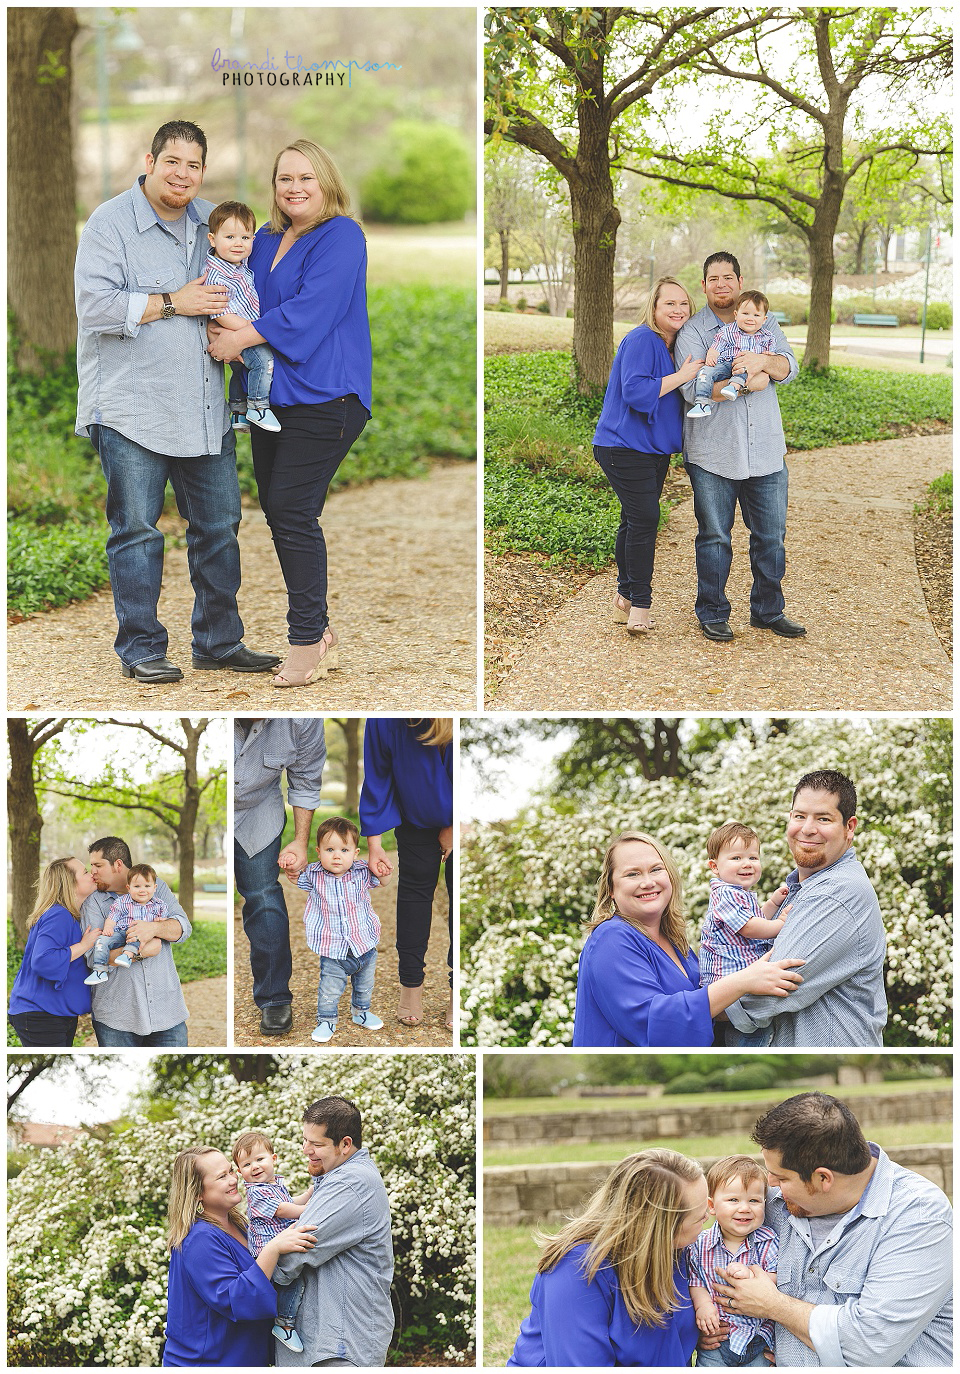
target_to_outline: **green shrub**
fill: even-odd
[[[106,531],[102,525],[88,525],[76,521],[44,527],[25,517],[8,521],[8,605],[11,610],[25,614],[42,609],[64,605],[72,600],[84,598],[108,584],[109,577],[105,547]]]
[[[704,1075],[693,1072],[688,1072],[679,1075],[665,1085],[663,1091],[664,1095],[677,1095],[689,1093],[698,1093],[707,1091],[707,1079]]]
[[[709,1091],[742,1091],[761,1090],[773,1087],[778,1081],[778,1073],[769,1064],[759,1064],[742,1064],[726,1070],[721,1070],[710,1075],[705,1083]]]
[[[185,983],[199,979],[226,975],[226,922],[200,919],[192,922],[192,935],[185,943],[171,945],[174,960],[181,983]]]
[[[915,507],[916,513],[927,512],[943,515],[952,513],[952,472],[948,472],[930,482],[928,486],[925,501]]]
[[[362,186],[361,197],[365,217],[372,222],[403,224],[422,224],[462,219],[473,207],[475,198],[475,177],[469,146],[458,131],[446,125],[408,120],[396,120],[385,141],[382,161],[368,176]]]
[[[885,302],[877,307],[878,313],[891,314],[896,314],[899,326],[919,324],[921,304],[913,301]]]
[[[952,306],[944,302],[930,302],[927,307],[926,322],[928,329],[948,329],[952,327]]]

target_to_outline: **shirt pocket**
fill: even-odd
[[[870,1257],[868,1253],[853,1254],[848,1252],[837,1256],[823,1271],[822,1281],[825,1287],[843,1298],[860,1295],[866,1281]]]
[[[265,772],[278,775],[285,769],[289,768],[296,760],[295,753],[292,749],[286,753],[266,755],[263,756],[263,765]]]
[[[177,275],[172,271],[160,266],[148,272],[139,272],[135,274],[138,289],[149,294],[159,294],[176,291],[179,287]]]

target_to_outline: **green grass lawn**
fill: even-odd
[[[483,1245],[483,1367],[504,1367],[514,1345],[521,1320],[530,1312],[529,1295],[539,1251],[533,1240],[531,1229],[485,1226]]]
[[[484,1152],[484,1166],[514,1167],[541,1164],[567,1164],[574,1156],[577,1162],[588,1163],[616,1161],[633,1152],[654,1146],[676,1150],[687,1155],[718,1156],[743,1153],[756,1153],[757,1147],[749,1140],[749,1133],[734,1133],[712,1136],[654,1138],[639,1136],[631,1140],[570,1145],[533,1146],[528,1148],[503,1149],[487,1146]],[[905,1122],[877,1128],[869,1132],[871,1138],[880,1135],[883,1147],[947,1143],[953,1140],[952,1124],[948,1122]]]
[[[653,1097],[574,1097],[484,1098],[483,1111],[486,1117],[541,1115],[591,1111],[608,1114],[617,1111],[663,1111],[672,1106],[692,1107],[721,1103],[726,1099],[735,1104],[780,1101],[783,1094],[777,1090],[743,1090],[732,1093],[692,1093]],[[949,1078],[919,1078],[915,1080],[855,1085],[843,1088],[844,1096],[857,1097],[874,1096],[879,1092],[888,1095],[942,1090],[953,1083]],[[798,1079],[796,1091],[802,1090],[802,1083]]]
[[[485,366],[485,520],[491,552],[537,553],[549,562],[598,571],[610,563],[621,508],[592,455],[592,436],[603,399],[579,397],[570,383],[571,356],[567,351],[512,351],[487,358]],[[836,366],[823,375],[805,372],[778,392],[788,448],[804,450],[896,437],[915,428],[945,426],[952,418],[952,379],[949,373],[929,374],[900,368],[893,370],[859,366]],[[662,524],[669,507],[663,503]]]

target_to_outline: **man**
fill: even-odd
[[[234,870],[236,886],[243,898],[242,925],[249,941],[254,1000],[261,1012],[260,1034],[284,1035],[292,1029],[290,977],[292,968],[288,911],[279,879],[279,867],[294,877],[305,869],[312,817],[320,799],[320,787],[326,754],[323,722],[319,718],[237,718],[234,723]],[[281,852],[281,837],[287,820],[280,780],[286,770],[288,801],[293,811],[295,836]]]
[[[835,770],[823,770],[805,775],[798,782],[787,821],[786,840],[798,867],[787,879],[788,895],[780,910],[787,920],[773,947],[772,960],[795,958],[806,961],[798,971],[804,981],[786,997],[746,995],[727,1009],[727,1017],[744,1033],[772,1026],[768,1044],[773,1047],[880,1047],[887,1014],[884,980],[885,934],[877,895],[852,848],[856,823],[857,793],[850,779]]]
[[[753,580],[750,600],[751,624],[789,638],[805,635],[805,628],[785,615],[781,584],[785,569],[784,546],[788,488],[784,434],[774,384],[792,381],[798,374],[796,359],[776,321],[769,315],[767,323],[778,345],[775,354],[739,353],[734,361],[736,370],[747,372],[746,390],[733,402],[721,395],[722,381],[713,385],[711,417],[684,422],[684,461],[693,490],[698,532],[695,544],[698,587],[695,611],[705,637],[722,642],[733,639],[725,588],[732,560],[732,531],[738,502],[750,535],[750,557]],[[679,364],[685,357],[704,358],[720,326],[734,321],[736,299],[743,286],[739,263],[732,254],[721,252],[710,255],[704,263],[702,285],[708,303],[679,330],[674,351]],[[682,387],[684,398],[695,401],[695,381]]]
[[[283,1286],[302,1276],[306,1287],[295,1326],[305,1349],[296,1355],[277,1341],[274,1354],[276,1365],[383,1367],[395,1324],[391,1296],[393,1258],[389,1201],[381,1176],[361,1142],[361,1118],[355,1103],[337,1096],[321,1099],[307,1108],[303,1118],[303,1148],[315,1189],[298,1221],[315,1224],[316,1247],[305,1252],[282,1255],[272,1278]]]
[[[891,1161],[877,1145],[867,1142],[854,1115],[842,1102],[815,1091],[794,1096],[760,1118],[751,1138],[761,1147],[770,1183],[765,1220],[780,1234],[776,1282],[753,1266],[749,1279],[729,1276],[717,1290],[735,1312],[774,1320],[776,1366],[805,1367],[950,1367],[952,1363],[952,1213],[946,1197],[933,1183]]]
[[[189,920],[166,883],[158,878],[155,896],[166,904],[168,915],[160,921],[134,921],[127,931],[127,943],[159,937],[162,942],[159,952],[151,956],[134,954],[131,968],[111,971],[107,982],[92,987],[92,1021],[99,1047],[151,1046],[176,1047],[188,1045],[186,1021],[188,1014],[170,945],[186,941],[193,931]],[[101,929],[116,897],[127,891],[127,876],[132,860],[128,845],[120,837],[110,836],[94,841],[89,847],[91,872],[98,888],[81,906],[81,923],[84,930],[91,926]],[[111,970],[122,950],[118,948],[110,953]],[[87,963],[93,967],[93,950],[86,954]]]
[[[207,223],[212,204],[197,197],[205,169],[206,139],[196,124],[176,120],[161,127],[146,158],[146,171],[130,190],[95,209],[82,231],[76,262],[76,305],[79,323],[77,434],[88,435],[97,450],[107,483],[108,557],[118,628],[115,646],[125,677],[152,684],[181,680],[182,670],[166,658],[168,635],[156,616],[163,569],[164,537],[157,528],[169,478],[187,528],[188,563],[195,596],[192,626],[194,668],[265,672],[280,662],[279,656],[255,653],[244,646],[236,598],[241,576],[237,535],[241,513],[233,433],[224,396],[223,368],[207,355],[206,317],[225,308],[226,289],[205,286],[201,276],[208,245]]]

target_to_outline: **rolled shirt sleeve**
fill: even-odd
[[[126,280],[126,258],[123,244],[106,235],[93,231],[89,225],[81,236],[77,254],[75,272],[75,298],[80,329],[134,339],[140,332],[140,321],[149,301],[149,293],[129,290]]]
[[[296,743],[296,757],[287,769],[287,801],[291,807],[314,810],[319,806],[322,778],[326,757],[326,750],[323,720],[308,718],[300,721]]]
[[[895,1367],[945,1304],[952,1290],[952,1226],[945,1197],[941,1204],[916,1199],[909,1213],[901,1213],[895,1226],[888,1226],[869,1256],[860,1292],[835,1305],[817,1304],[810,1315],[809,1333],[822,1367]],[[851,1271],[849,1282],[858,1283],[860,1278]],[[841,1283],[845,1276],[842,1270],[833,1281]]]

